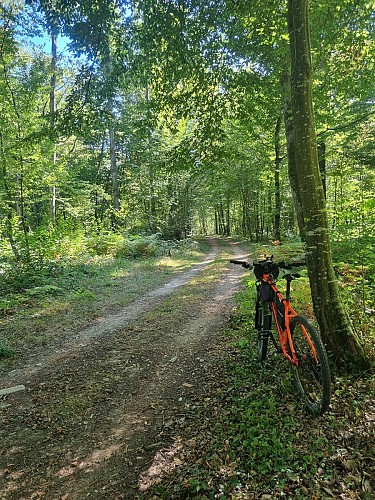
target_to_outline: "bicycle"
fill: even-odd
[[[248,269],[253,269],[256,279],[255,328],[258,332],[258,357],[263,364],[267,356],[268,342],[271,338],[277,352],[282,353],[292,365],[294,386],[312,415],[321,415],[329,408],[331,387],[331,378],[327,354],[319,333],[307,317],[300,315],[292,308],[290,295],[291,283],[294,279],[299,278],[300,274],[291,271],[292,269],[304,266],[304,262],[287,263],[283,262],[275,263],[272,256],[251,264],[245,261],[231,259],[230,263],[239,264]],[[286,279],[286,291],[284,297],[277,287],[276,283],[281,268],[284,272],[282,277]],[[272,316],[278,334],[279,346],[272,331]]]

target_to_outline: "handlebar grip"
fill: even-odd
[[[231,258],[230,263],[236,264],[244,266],[243,267],[248,269],[252,267],[248,262],[234,259],[232,259]]]

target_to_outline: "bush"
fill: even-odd
[[[92,255],[97,255],[101,256],[106,255],[116,255],[118,251],[124,244],[124,237],[118,234],[112,233],[101,233],[101,234],[89,237],[85,239],[85,245],[88,252]]]
[[[0,284],[0,293],[5,296],[10,293],[17,293],[22,292],[26,289],[31,289],[37,287],[43,287],[50,281],[51,277],[59,274],[61,270],[59,264],[52,262],[48,262],[37,261],[33,262],[12,264],[4,267]]]
[[[113,233],[104,233],[86,239],[86,248],[91,255],[111,255],[124,258],[155,257],[164,254],[165,241],[159,239],[160,235],[156,234],[148,236],[139,236],[125,237],[121,235]]]

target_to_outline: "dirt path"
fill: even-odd
[[[186,409],[192,405],[196,396],[204,393],[204,372],[223,354],[220,334],[230,311],[234,293],[239,286],[242,268],[223,266],[214,261],[220,250],[219,245],[213,245],[212,251],[200,265],[195,266],[167,284],[149,293],[117,314],[103,318],[62,345],[46,350],[3,378],[1,386],[25,383],[26,391],[7,396],[6,407],[0,408],[2,450],[0,454],[0,496],[7,499],[36,498],[61,499],[104,498],[146,498],[148,487],[171,468],[179,467],[178,451],[184,444],[175,426],[177,422],[189,432]],[[229,250],[231,256],[243,257],[243,250],[233,243]]]

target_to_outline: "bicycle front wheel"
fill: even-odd
[[[299,315],[292,318],[290,322],[290,330],[294,347],[298,360],[298,366],[294,366],[294,384],[298,392],[302,398],[309,412],[315,415],[322,415],[329,407],[331,387],[331,382],[329,366],[327,354],[321,339],[319,333],[306,317]]]

